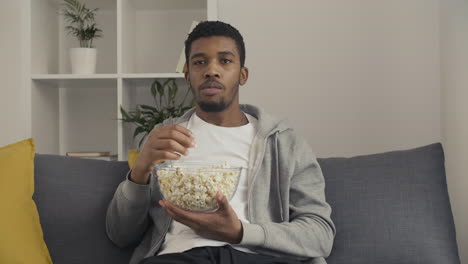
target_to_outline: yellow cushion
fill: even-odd
[[[0,263],[16,263],[20,264],[33,263],[37,264],[52,263],[47,247],[43,239],[43,235],[36,206],[32,198],[34,190],[34,165],[35,147],[33,139],[28,139],[0,148],[0,208],[1,212],[0,223]]]
[[[129,168],[133,168],[133,166],[138,156],[139,152],[139,150],[137,149],[133,149],[128,151],[128,162]]]

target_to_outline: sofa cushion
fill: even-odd
[[[347,158],[327,158],[319,160],[326,182],[326,197],[333,210],[332,218],[338,229],[332,252],[327,260],[328,264],[406,264],[459,264],[459,259],[454,226],[445,177],[444,156],[441,144],[437,143],[414,149]]]
[[[133,248],[119,249],[107,238],[105,224],[106,210],[119,183],[123,181],[129,168],[127,162],[114,162],[49,155],[43,155],[37,154],[35,161],[35,184],[36,190],[33,198],[36,201],[44,233],[44,239],[48,246],[54,264],[68,264],[99,263],[128,264]]]
[[[43,232],[40,225],[38,212],[32,197],[34,190],[34,164],[35,146],[32,138],[2,147],[0,147],[0,210],[1,214],[0,221],[0,263],[26,263],[51,264],[51,259],[46,244],[43,238]]]

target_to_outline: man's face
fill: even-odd
[[[187,65],[189,70],[185,73],[185,77],[190,86],[195,97],[196,102],[203,112],[222,112],[234,103],[238,105],[238,95],[239,85],[243,85],[247,81],[248,75],[248,71],[246,67],[241,68],[239,53],[234,40],[228,37],[216,36],[211,37],[206,37],[195,40],[192,44]]]

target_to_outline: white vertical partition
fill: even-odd
[[[124,107],[128,105],[128,96],[124,96],[122,78],[117,79],[117,105],[116,109],[117,113],[116,114],[118,119],[117,122],[117,131],[118,159],[121,160],[125,160],[127,156],[127,154],[125,150],[124,151],[124,146],[123,142],[125,141],[123,127],[123,122],[120,120],[122,117],[120,110],[120,106],[124,106]]]
[[[19,107],[25,112],[19,114],[19,116],[24,116],[26,120],[23,120],[24,129],[23,133],[29,137],[32,135],[32,106],[31,83],[30,79],[31,67],[31,5],[30,1],[26,0],[21,0],[22,11],[21,16],[22,20],[21,29],[22,39],[21,44],[21,62],[23,66],[23,71],[19,74],[21,74],[21,82],[20,89],[22,90],[23,96],[21,96],[23,105]]]

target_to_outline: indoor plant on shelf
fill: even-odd
[[[96,65],[97,49],[93,47],[93,40],[102,36],[102,30],[98,28],[95,22],[95,15],[99,8],[91,9],[87,8],[84,4],[82,4],[77,0],[63,0],[62,10],[61,14],[63,15],[65,20],[69,25],[64,28],[79,41],[80,47],[78,48],[70,48],[70,57],[72,73],[77,74],[91,74],[95,73]]]
[[[135,110],[127,111],[120,105],[120,109],[122,116],[121,121],[131,123],[136,126],[133,135],[134,140],[139,135],[143,133],[143,135],[138,144],[138,148],[140,148],[144,140],[155,126],[160,123],[169,118],[181,117],[187,110],[193,107],[195,102],[193,98],[186,103],[187,96],[191,93],[188,87],[182,99],[177,99],[178,91],[178,87],[174,78],[170,78],[162,83],[155,79],[151,85],[150,89],[154,102],[153,106],[137,104]],[[129,155],[129,161],[134,160],[139,150],[130,150]]]

